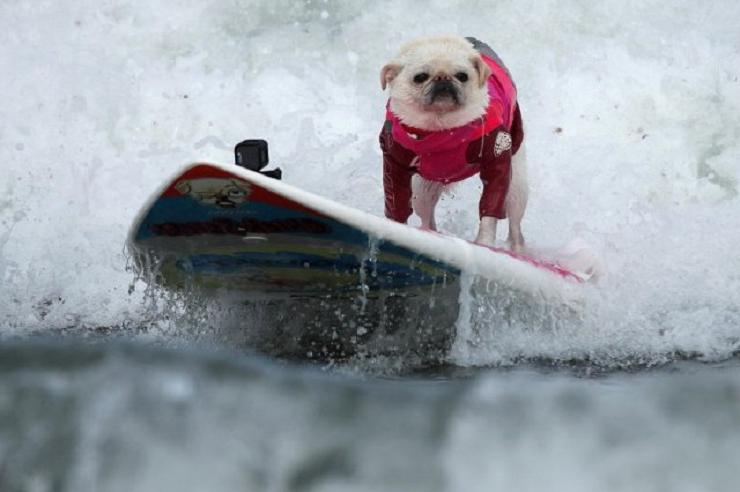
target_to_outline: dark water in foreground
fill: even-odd
[[[609,372],[589,371],[584,366],[554,367],[538,363],[498,369],[444,368],[393,378],[375,378],[350,367],[300,366],[249,354],[159,348],[126,342],[84,343],[68,340],[27,340],[0,344],[0,491],[172,491],[487,490],[678,490],[733,490],[740,456],[740,359],[720,363],[676,362],[657,368]]]

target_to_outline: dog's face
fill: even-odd
[[[426,130],[438,130],[461,126],[483,115],[489,102],[486,81],[491,72],[480,55],[465,38],[451,36],[418,39],[405,45],[395,59],[383,67],[381,74],[381,85],[383,89],[390,87],[391,110],[407,125]]]

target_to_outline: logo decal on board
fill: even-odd
[[[209,205],[217,206],[223,208],[234,208],[241,204],[246,202],[251,192],[251,187],[249,183],[245,181],[237,179],[207,178],[200,178],[180,181],[176,184],[175,188],[181,193]]]

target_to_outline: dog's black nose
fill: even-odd
[[[439,97],[452,97],[456,102],[458,99],[458,94],[457,90],[452,82],[448,80],[442,80],[434,83],[431,93],[431,97],[432,101],[436,100]]]

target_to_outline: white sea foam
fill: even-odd
[[[194,160],[232,162],[231,145],[246,137],[262,137],[270,140],[272,161],[284,168],[285,181],[372,213],[382,213],[382,183],[377,139],[386,97],[380,90],[377,71],[402,41],[419,34],[454,32],[477,36],[497,49],[517,79],[527,132],[532,196],[523,229],[531,245],[550,248],[580,236],[600,252],[608,272],[592,291],[585,323],[542,334],[482,325],[490,342],[455,362],[462,364],[496,364],[524,357],[660,360],[675,349],[720,359],[738,348],[740,337],[740,222],[737,218],[740,175],[740,71],[738,60],[740,5],[731,0],[702,5],[683,0],[591,3],[587,1],[433,2],[421,10],[415,2],[201,2],[83,0],[78,2],[3,2],[0,8],[0,251],[0,311],[5,328],[21,335],[33,329],[71,325],[111,326],[147,320],[139,289],[129,296],[130,277],[122,247],[129,224],[148,195],[181,165]],[[442,199],[438,220],[442,229],[471,238],[475,231],[479,183],[470,179]]]

